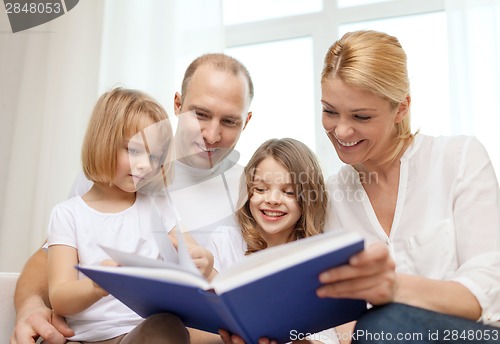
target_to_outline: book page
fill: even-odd
[[[110,276],[115,275],[123,275],[155,280],[165,281],[187,286],[196,287],[206,290],[212,289],[210,283],[203,278],[186,271],[177,269],[165,269],[154,267],[152,267],[118,266],[120,267],[110,266],[87,266],[83,265],[76,268],[81,268],[85,274],[85,270],[103,272]]]
[[[221,293],[282,270],[302,262],[336,250],[345,246],[363,240],[358,234],[342,231],[332,231],[278,246],[269,248],[244,257],[242,260],[236,263],[219,274],[213,279],[212,283],[217,293]]]
[[[184,271],[186,270],[176,262],[153,259],[148,257],[140,256],[136,254],[122,251],[112,248],[99,245],[111,258],[121,266],[135,267],[156,268],[172,269]]]

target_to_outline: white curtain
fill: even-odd
[[[73,180],[80,170],[80,146],[91,110],[100,93],[116,85],[144,90],[159,100],[172,116],[174,91],[179,90],[184,70],[193,58],[203,53],[224,50],[221,1],[201,0],[141,0],[106,0],[102,1],[80,1],[74,9],[53,21],[32,29],[12,34],[6,16],[0,16],[0,48],[0,254],[0,271],[19,271],[29,256],[44,242],[50,209],[66,198]]]
[[[486,147],[495,167],[498,177],[500,177],[500,18],[500,0],[447,0],[446,5],[448,23],[449,41],[451,114],[452,116],[454,133],[462,133],[475,135]]]

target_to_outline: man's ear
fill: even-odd
[[[244,125],[242,130],[244,130],[246,127],[248,123],[252,117],[252,112],[248,112]]]
[[[394,121],[394,123],[399,123],[408,115],[410,107],[411,102],[411,98],[408,94],[405,99],[399,104],[397,108],[397,112]]]
[[[178,92],[176,92],[174,98],[174,111],[176,116],[180,115],[181,114],[182,102],[182,97],[180,93]]]

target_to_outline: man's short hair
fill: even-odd
[[[181,92],[184,99],[189,83],[195,72],[200,66],[209,65],[213,67],[217,70],[230,72],[234,75],[242,74],[247,79],[249,92],[249,99],[251,103],[254,96],[254,89],[251,77],[246,67],[241,62],[234,58],[225,54],[219,53],[211,53],[202,55],[194,60],[187,68],[183,78]]]

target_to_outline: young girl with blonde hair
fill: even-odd
[[[57,205],[51,213],[48,238],[49,284],[49,295],[51,304],[55,313],[65,316],[75,335],[70,338],[71,342],[90,343],[180,343],[188,341],[187,331],[177,317],[165,314],[157,315],[144,320],[76,270],[74,266],[78,264],[93,265],[99,264],[109,258],[100,246],[105,246],[156,259],[160,258],[160,251],[155,240],[155,233],[163,231],[165,236],[177,224],[173,210],[166,197],[162,201],[163,207],[160,214],[156,203],[157,191],[167,187],[171,170],[169,163],[172,159],[172,130],[165,111],[159,103],[140,91],[118,88],[102,94],[95,107],[82,145],[82,165],[86,177],[93,182],[91,189],[82,196],[73,197]]]

